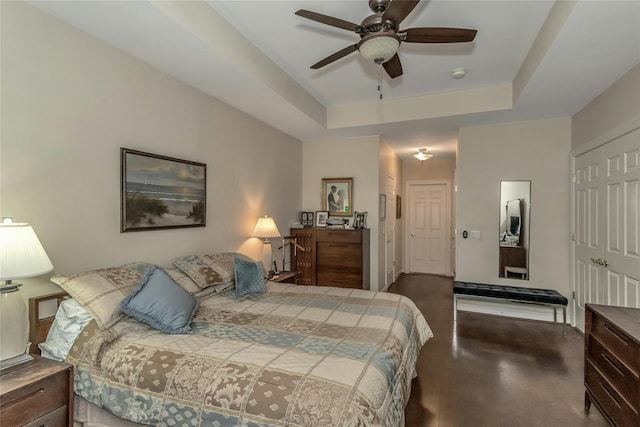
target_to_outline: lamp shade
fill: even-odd
[[[31,277],[41,275],[49,272],[53,270],[53,266],[32,227],[26,223],[16,223],[6,222],[0,224],[0,280],[10,280]]]
[[[257,222],[252,236],[255,237],[265,239],[280,237],[281,235],[273,218],[266,216],[259,218]]]

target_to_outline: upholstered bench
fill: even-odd
[[[558,292],[554,290],[487,284],[483,284],[454,281],[453,294],[454,292],[454,321],[457,321],[457,307],[458,298],[463,298],[489,300],[496,300],[549,306],[553,308],[554,318],[554,323],[557,322],[556,308],[562,308],[563,314],[563,333],[566,334],[565,326],[566,324],[566,308],[568,304],[568,300]]]

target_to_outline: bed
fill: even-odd
[[[400,295],[359,290],[266,282],[263,292],[238,295],[235,287],[219,286],[217,291],[202,295],[203,290],[196,291],[197,309],[190,322],[190,333],[168,334],[133,317],[117,313],[115,322],[105,322],[104,313],[95,314],[106,305],[105,301],[118,299],[131,292],[130,285],[140,279],[133,275],[118,297],[87,298],[77,293],[87,287],[62,288],[81,301],[91,315],[62,358],[74,366],[75,418],[77,425],[263,426],[399,426],[404,424],[404,408],[408,400],[417,357],[422,347],[433,335],[423,316],[411,300]],[[48,299],[61,300],[61,293],[30,300],[32,339],[37,346],[47,334],[52,318],[40,319],[37,307]],[[115,269],[100,270],[102,276],[109,276]],[[173,271],[177,283],[186,279]]]

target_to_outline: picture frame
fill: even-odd
[[[396,195],[396,219],[400,219],[401,217],[401,209],[402,211],[401,205],[402,207],[401,201],[401,197],[400,195]]]
[[[315,227],[319,228],[323,228],[327,227],[327,220],[329,216],[329,211],[316,211],[315,214]]]
[[[386,219],[386,194],[380,193],[379,196],[379,219],[382,220]]]
[[[143,231],[206,226],[206,164],[124,148],[121,148],[121,232]]]
[[[354,229],[362,229],[366,228],[367,224],[367,219],[368,213],[366,212],[358,212],[356,211],[354,215],[353,226]]]
[[[351,217],[353,210],[353,178],[323,178],[321,192],[322,196],[321,201],[321,207],[332,216]]]
[[[301,213],[301,223],[304,228],[314,227],[314,222],[315,212],[304,211],[302,212]]]

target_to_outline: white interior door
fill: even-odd
[[[578,329],[584,331],[584,304],[590,303],[640,308],[640,253],[638,231],[638,216],[640,141],[640,130],[635,130],[591,151],[575,158],[576,183],[575,190],[575,225],[576,229],[574,271],[574,279],[576,296],[575,307],[575,322]]]
[[[394,282],[395,274],[395,225],[396,221],[395,216],[396,201],[395,198],[395,178],[391,176],[387,176],[386,189],[386,210],[385,229],[386,261],[385,290]]]
[[[408,220],[409,224],[408,231],[408,268],[409,272],[445,275],[449,270],[448,264],[449,250],[449,218],[450,208],[448,183],[409,183],[408,188]]]
[[[576,158],[575,163],[576,180],[575,193],[575,260],[574,264],[575,290],[575,311],[576,327],[583,331],[585,304],[589,302],[594,302],[601,291],[600,274],[599,264],[591,260],[601,259],[602,251],[602,238],[600,232],[600,215],[603,183],[602,174],[602,159],[600,150],[592,150]]]
[[[638,230],[639,221],[638,214],[640,142],[640,128],[603,146],[605,196],[604,213],[605,226],[604,233],[604,247],[603,260],[607,265],[603,267],[605,289],[607,293],[604,298],[605,304],[629,307],[640,307],[640,254]]]

